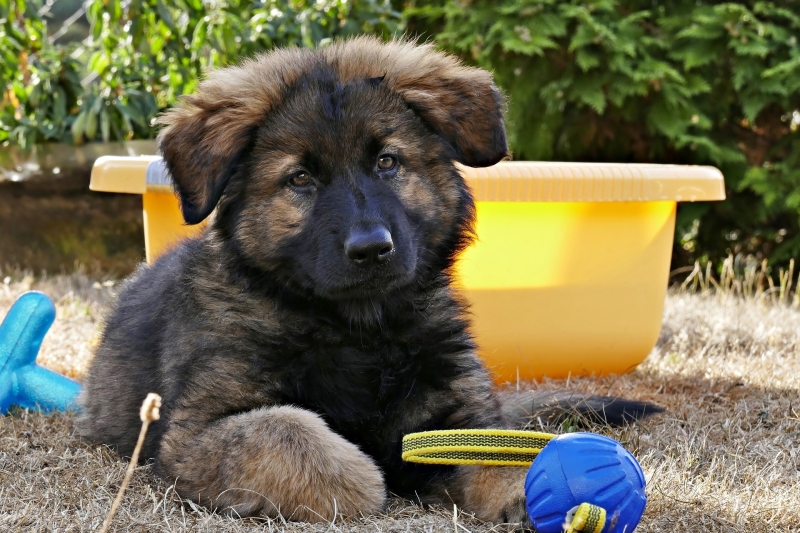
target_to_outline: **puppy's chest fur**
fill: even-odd
[[[297,405],[321,414],[334,430],[361,447],[381,463],[395,453],[403,432],[422,425],[436,425],[453,410],[454,403],[449,394],[451,381],[474,364],[470,351],[472,347],[470,339],[457,319],[440,316],[433,320],[429,313],[420,313],[418,320],[385,323],[368,327],[338,323],[308,322],[305,331],[290,332],[275,348],[260,353],[254,361],[254,372],[271,376],[270,381],[278,387],[277,394],[281,403]]]
[[[401,461],[401,444],[403,435],[415,431],[445,427],[446,420],[460,405],[450,390],[450,382],[470,364],[468,356],[463,360],[434,340],[426,339],[426,328],[417,323],[415,328],[385,329],[381,331],[342,330],[329,326],[321,327],[301,341],[296,338],[287,353],[278,355],[283,362],[273,375],[278,378],[280,402],[305,408],[320,414],[335,432],[357,445],[380,465],[392,490],[401,494],[411,494],[413,490],[429,482],[435,471],[448,472],[450,467],[428,467],[426,472]]]
[[[444,285],[432,290],[431,294],[384,302],[381,320],[370,325],[353,323],[334,312],[332,306],[317,302],[292,306],[277,297],[245,292],[207,274],[195,279],[186,295],[203,309],[216,311],[202,314],[192,333],[205,345],[205,338],[219,340],[221,359],[197,369],[195,359],[187,359],[163,375],[168,380],[181,376],[171,404],[194,403],[199,383],[207,383],[209,367],[237,369],[236,383],[225,384],[232,393],[226,408],[218,406],[218,412],[239,413],[266,406],[289,405],[318,413],[332,430],[356,446],[378,464],[390,491],[408,497],[455,473],[452,466],[418,465],[402,461],[402,437],[408,433],[452,427],[487,427],[498,423],[495,405],[483,394],[490,389],[488,375],[476,355],[461,308]],[[464,382],[476,392],[469,397],[475,408],[465,410]]]
[[[445,427],[464,401],[453,391],[452,384],[466,374],[484,375],[485,371],[474,354],[474,345],[461,314],[461,306],[451,297],[447,286],[436,287],[427,294],[395,298],[389,303],[375,304],[382,317],[370,324],[354,322],[338,314],[335,306],[319,302],[291,305],[279,297],[247,292],[204,271],[189,284],[187,295],[193,307],[215,311],[202,314],[201,322],[192,330],[203,345],[208,338],[225,346],[224,365],[240,369],[235,387],[251,391],[245,404],[237,400],[229,406],[234,411],[244,411],[266,405],[291,405],[319,413],[334,431],[358,446],[381,466],[392,489],[401,494],[429,480],[433,471],[447,472],[449,468],[427,467],[426,473],[400,459],[402,436],[411,432]],[[165,377],[184,376],[173,396],[176,404],[196,386],[192,383],[205,382],[206,376],[193,369],[197,359],[183,359],[182,363],[165,371]]]
[[[397,408],[399,400],[411,394],[416,386],[421,388],[425,384],[415,382],[426,373],[425,360],[419,345],[387,338],[381,335],[377,338],[371,332],[364,334],[340,332],[331,327],[325,327],[314,333],[301,350],[295,353],[285,369],[283,393],[287,400],[300,402],[323,412],[335,423],[343,425],[354,424],[376,423],[391,415],[391,411]]]

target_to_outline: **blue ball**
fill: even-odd
[[[562,533],[567,512],[582,503],[590,503],[604,508],[607,512],[606,523],[601,533],[623,532],[631,533],[638,524],[646,506],[645,479],[638,461],[615,440],[592,433],[572,433],[557,437],[548,443],[533,462],[525,482],[526,506],[531,521],[538,533]]]

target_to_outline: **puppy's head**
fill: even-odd
[[[371,38],[357,38],[318,50],[280,49],[237,66],[213,72],[182,105],[166,113],[159,121],[167,126],[158,139],[188,224],[201,222],[218,206],[214,226],[227,247],[250,268],[270,273],[288,288],[334,300],[380,298],[450,266],[457,251],[470,240],[474,207],[470,193],[453,163],[484,167],[498,162],[507,154],[501,96],[487,71],[463,66],[457,60],[431,48],[404,42],[383,43]]]

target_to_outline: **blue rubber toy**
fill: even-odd
[[[5,414],[11,405],[48,412],[75,409],[75,399],[81,388],[80,384],[66,377],[37,365],[35,361],[43,339],[55,319],[55,307],[53,302],[46,294],[36,291],[31,291],[24,294],[14,303],[0,326],[0,413]]]
[[[604,533],[632,533],[639,522],[646,506],[645,480],[642,470],[636,459],[615,440],[592,433],[572,433],[559,436],[548,443],[534,460],[528,473],[525,484],[527,512],[538,533],[561,533],[572,519],[569,515],[581,504],[586,503],[603,508],[606,512],[605,523],[600,531]]]

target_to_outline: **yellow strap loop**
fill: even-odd
[[[402,459],[409,462],[433,464],[502,466],[529,466],[546,444],[557,436],[552,434],[518,430],[442,430],[408,434],[402,440]]]

